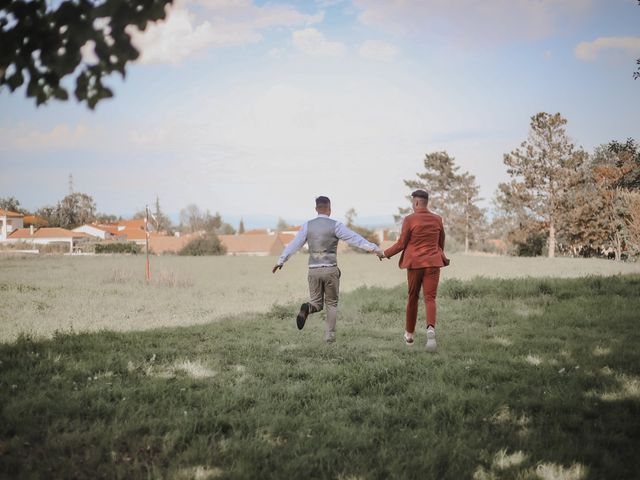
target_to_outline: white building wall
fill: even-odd
[[[29,243],[33,245],[46,245],[52,243],[68,243],[70,253],[73,249],[73,238],[67,237],[46,237],[42,238],[28,238],[10,239],[6,241],[9,243],[15,243],[22,242]]]
[[[0,241],[7,240],[8,236],[15,230],[23,227],[23,217],[14,217],[0,216]]]
[[[104,240],[105,239],[111,238],[111,234],[108,232],[101,229],[96,228],[90,225],[83,225],[72,230],[72,231],[85,233],[94,237],[100,238]]]

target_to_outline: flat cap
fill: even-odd
[[[413,197],[418,197],[423,198],[428,200],[429,196],[428,194],[425,190],[419,189],[417,190],[416,190],[410,195]]]

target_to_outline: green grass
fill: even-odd
[[[439,300],[438,353],[424,351],[425,330],[418,331],[417,344],[408,349],[402,342],[405,288],[362,287],[342,295],[336,345],[322,342],[322,313],[311,316],[303,332],[296,329],[294,319],[298,299],[270,307],[270,311],[231,317],[213,323],[130,332],[59,333],[46,340],[23,336],[0,347],[0,476],[15,478],[366,478],[502,479],[506,478],[631,479],[640,473],[640,316],[640,275],[570,279],[446,279],[441,286]],[[12,295],[30,294],[28,281],[12,287]]]
[[[148,285],[144,280],[144,256],[122,256],[72,257],[50,256],[27,258],[13,258],[0,255],[0,342],[15,341],[21,333],[39,337],[50,337],[56,331],[86,332],[106,329],[118,331],[144,330],[166,327],[205,324],[232,315],[269,312],[277,304],[300,300],[308,295],[307,274],[307,255],[296,255],[275,275],[270,272],[277,259],[273,257],[151,257],[152,281]],[[542,277],[578,277],[588,275],[640,274],[640,263],[625,263],[596,259],[492,257],[452,254],[452,265],[442,270],[442,279],[468,280],[478,276],[497,278]],[[406,283],[406,272],[397,268],[397,258],[380,263],[375,255],[340,254],[341,292],[350,292],[362,286],[389,288]]]

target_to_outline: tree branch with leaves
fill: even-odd
[[[113,73],[119,73],[124,79],[127,64],[138,59],[139,53],[131,41],[131,29],[145,30],[148,24],[166,18],[166,6],[174,0],[65,0],[61,2],[53,2],[46,0],[0,0],[0,91],[5,85],[12,92],[26,83],[26,96],[35,99],[36,105],[46,104],[50,99],[69,100],[69,91],[63,80],[68,78],[75,81],[74,95],[78,101],[85,102],[91,110],[102,100],[113,96],[112,90],[102,82]],[[95,58],[91,60],[87,58],[86,50],[93,51]]]

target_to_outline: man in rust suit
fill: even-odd
[[[445,235],[442,218],[428,210],[428,193],[424,190],[417,190],[412,193],[412,201],[413,213],[407,216],[403,222],[400,236],[396,243],[384,251],[384,256],[389,258],[402,251],[399,263],[400,269],[407,269],[408,289],[408,297],[406,311],[406,321],[404,339],[408,346],[413,345],[415,328],[417,319],[419,295],[422,288],[426,309],[427,333],[427,350],[436,351],[435,327],[436,323],[436,297],[441,267],[448,265],[449,261],[444,253]]]

